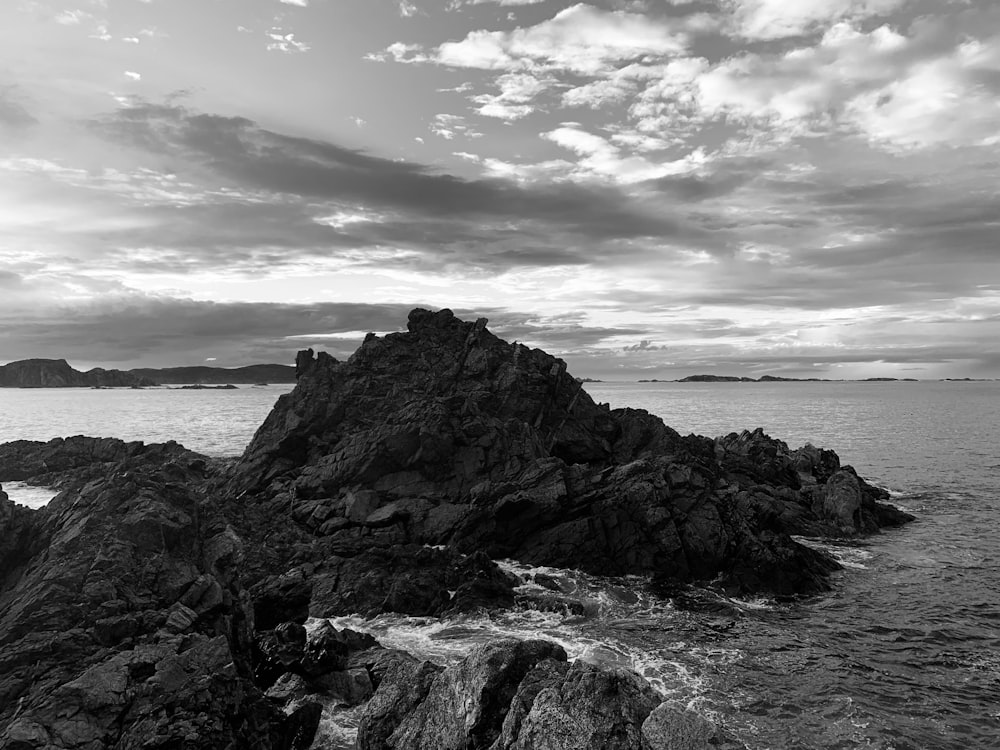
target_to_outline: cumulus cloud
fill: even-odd
[[[800,0],[790,3],[785,0],[727,0],[725,7],[731,12],[735,32],[746,38],[767,40],[804,34],[840,21],[854,21],[887,15],[913,0]]]
[[[471,127],[463,116],[447,113],[440,113],[435,115],[429,127],[430,131],[436,135],[447,140],[451,140],[458,136],[463,136],[469,138],[481,138],[483,134]]]
[[[386,50],[399,62],[433,62],[450,67],[533,72],[559,70],[591,75],[606,71],[616,64],[646,55],[676,54],[686,48],[692,30],[700,26],[689,18],[657,22],[642,14],[623,11],[609,11],[581,3],[561,10],[552,18],[530,27],[504,31],[477,30],[458,41],[444,43],[429,52],[418,46],[390,47]]]
[[[509,121],[519,119],[532,113],[536,108],[533,102],[536,97],[548,90],[556,81],[552,78],[540,78],[534,75],[525,73],[508,73],[497,78],[495,82],[500,91],[499,95],[486,94],[470,97],[479,106],[475,109],[479,114]]]
[[[539,4],[547,0],[453,0],[449,5],[449,10],[456,10],[464,6],[472,5],[491,4],[496,4],[502,6],[522,6]]]
[[[843,22],[830,27],[815,46],[800,47],[780,54],[751,53],[732,58],[700,73],[695,80],[695,104],[703,116],[766,124],[776,139],[819,132],[833,132],[847,125],[875,142],[894,147],[987,144],[1000,124],[997,95],[1000,90],[1000,36],[972,40],[942,35],[934,25],[918,27],[911,36],[884,25],[865,32]],[[960,117],[955,103],[962,102]]]
[[[299,41],[295,39],[295,34],[290,32],[286,33],[283,29],[277,28],[273,28],[265,34],[269,40],[266,46],[266,50],[279,52],[287,54],[302,53],[309,51],[311,48],[308,44]]]
[[[696,150],[682,158],[670,161],[653,161],[639,155],[622,155],[618,146],[603,137],[585,130],[576,123],[567,123],[556,129],[542,134],[543,137],[577,154],[579,158],[573,169],[578,173],[607,177],[621,183],[633,183],[654,180],[664,176],[689,172],[702,165],[706,159],[704,151]]]
[[[77,9],[64,10],[55,16],[55,21],[62,25],[77,25],[88,19],[92,18],[91,14],[85,11]]]

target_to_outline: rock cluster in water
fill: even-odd
[[[377,645],[370,637],[306,619],[352,613],[395,612],[428,615],[514,605],[514,580],[492,561],[502,557],[602,574],[645,574],[670,587],[700,580],[733,594],[799,595],[824,590],[835,561],[792,540],[789,535],[854,535],[909,520],[831,452],[810,447],[794,450],[758,431],[713,439],[680,435],[644,411],[596,405],[558,358],[495,338],[484,324],[459,321],[450,311],[414,310],[406,333],[369,338],[347,362],[301,352],[296,389],[279,400],[240,461],[208,460],[174,443],[150,445],[84,437],[0,445],[0,481],[27,480],[61,488],[58,496],[37,512],[15,505],[0,492],[0,748],[308,748],[319,717],[318,699],[364,704],[358,747],[556,748],[725,746],[726,737],[660,703],[645,681],[631,673],[569,663],[554,643],[504,641],[481,648],[447,671]]]

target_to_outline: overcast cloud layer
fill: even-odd
[[[288,362],[307,345],[347,357],[367,332],[400,330],[412,306],[449,307],[470,318],[488,316],[494,332],[567,358],[575,375],[608,379],[665,378],[696,373],[814,377],[1000,377],[1000,7],[988,0],[663,0],[572,3],[547,0],[13,0],[0,9],[0,362],[32,357],[65,357],[80,368]]]

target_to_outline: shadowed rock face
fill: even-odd
[[[821,591],[835,562],[790,540],[788,533],[847,534],[873,531],[894,517],[878,511],[879,492],[859,480],[842,482],[837,455],[811,448],[794,451],[759,431],[712,440],[695,436],[683,437],[643,410],[610,409],[594,403],[558,358],[498,339],[486,329],[486,321],[463,322],[447,310],[436,312],[413,310],[405,333],[369,337],[346,363],[323,354],[299,353],[297,388],[280,399],[234,470],[233,492],[246,501],[286,504],[298,521],[326,544],[403,542],[434,545],[603,574],[646,573],[671,581],[714,579],[732,592],[789,595]]]
[[[0,748],[19,750],[48,747],[73,749],[211,747],[290,748],[301,729],[266,699],[251,679],[252,616],[239,580],[242,543],[228,522],[205,501],[206,459],[175,444],[152,446],[82,438],[46,444],[17,443],[15,452],[50,478],[53,466],[61,466],[66,488],[42,510],[31,510],[0,501]]]

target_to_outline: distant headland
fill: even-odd
[[[669,382],[686,383],[720,383],[739,382],[758,383],[781,382],[921,382],[917,378],[874,377],[859,379],[797,378],[766,375],[757,378],[742,376],[737,376],[702,374],[697,374],[678,379],[639,379],[638,383],[665,383]],[[987,378],[943,378],[935,380],[962,382],[986,382],[992,380]]]
[[[123,370],[96,368],[86,371],[75,370],[65,359],[27,359],[0,366],[0,388],[67,388],[78,387],[101,388],[136,388],[188,384],[211,385],[278,383],[295,383],[295,367],[278,364],[260,364],[234,368],[199,366],[163,368],[141,368],[124,371]]]

